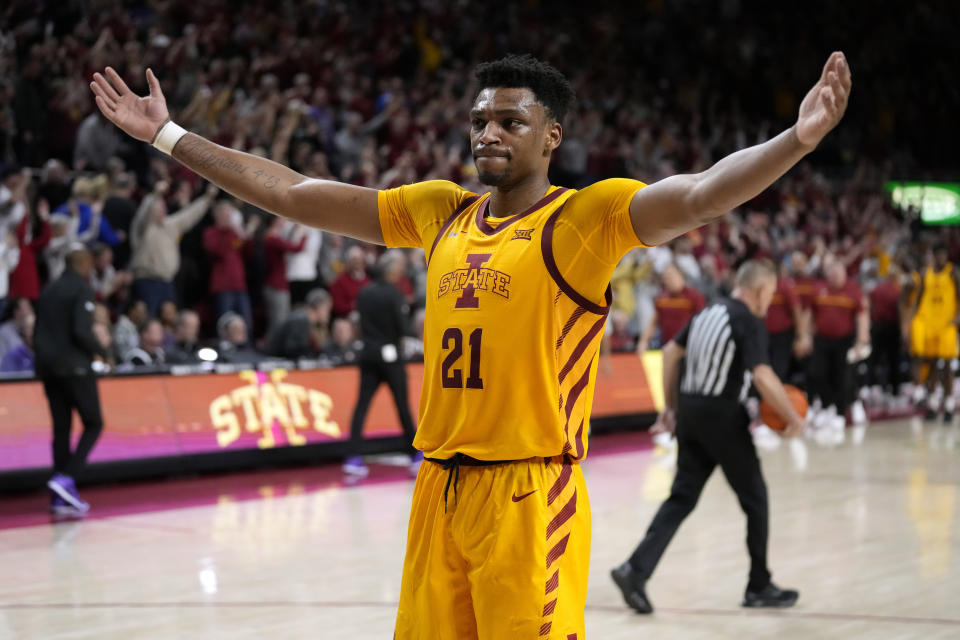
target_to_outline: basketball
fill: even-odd
[[[787,421],[764,399],[760,405],[760,418],[767,426],[776,431],[781,431],[787,427]],[[801,417],[805,417],[808,407],[808,402],[804,392],[792,385],[784,385],[785,390],[790,401],[795,409]]]

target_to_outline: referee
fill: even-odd
[[[407,327],[407,307],[403,295],[395,285],[405,271],[405,255],[398,250],[390,250],[383,254],[377,263],[377,279],[360,291],[357,300],[363,344],[360,361],[360,390],[351,423],[350,452],[343,465],[343,471],[349,475],[361,477],[368,475],[369,471],[359,454],[362,439],[363,425],[373,396],[382,383],[386,383],[392,393],[397,412],[411,456],[410,472],[416,474],[424,456],[413,448],[415,429],[408,402],[407,376],[400,343]]]
[[[51,511],[58,515],[83,516],[90,506],[78,496],[74,478],[83,467],[101,432],[103,426],[96,378],[91,365],[95,356],[106,361],[108,354],[93,332],[94,293],[88,281],[93,267],[92,254],[81,245],[66,256],[66,268],[61,276],[46,287],[37,300],[34,345],[37,375],[42,382],[49,406],[53,425],[53,451],[54,473],[47,485],[51,492]],[[71,430],[73,409],[79,413],[83,426],[83,431],[75,450],[71,453]]]
[[[790,607],[797,601],[798,591],[778,589],[773,583],[767,566],[768,502],[766,486],[748,428],[749,420],[744,404],[752,380],[763,398],[789,420],[784,435],[790,438],[801,433],[804,423],[790,402],[778,377],[770,366],[767,333],[763,320],[777,286],[776,268],[769,261],[748,261],[738,270],[732,298],[719,300],[696,315],[663,350],[663,371],[666,406],[653,428],[657,430],[676,431],[678,446],[677,472],[669,497],[656,514],[643,540],[626,563],[612,570],[611,575],[629,606],[641,614],[654,611],[644,587],[682,521],[691,513],[708,478],[719,464],[747,517],[747,545],[752,562],[743,607]]]

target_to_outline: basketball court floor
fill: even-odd
[[[85,493],[94,510],[85,522],[50,524],[42,495],[22,496],[0,502],[0,639],[346,638],[381,639],[392,637],[412,484],[402,467],[379,463],[370,478],[353,487],[343,483],[335,465],[92,488]],[[771,496],[771,562],[776,582],[802,591],[797,607],[782,611],[744,611],[738,607],[747,571],[743,517],[721,474],[714,474],[694,514],[684,524],[647,589],[658,611],[650,618],[627,611],[608,576],[609,568],[627,558],[668,489],[673,475],[668,459],[643,433],[596,437],[586,468],[594,521],[592,568],[586,617],[590,639],[742,639],[752,637],[787,639],[943,639],[960,637],[960,508],[960,435],[955,429],[901,421],[872,424],[859,444],[851,439],[831,450],[809,445],[806,465],[787,446],[761,453]]]

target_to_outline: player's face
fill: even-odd
[[[480,183],[496,187],[508,187],[524,180],[532,174],[546,171],[549,165],[550,154],[560,143],[562,132],[560,125],[549,117],[543,105],[538,102],[531,90],[524,88],[486,88],[479,93],[471,111],[471,145]]]
[[[934,265],[937,269],[941,269],[947,264],[949,256],[948,252],[944,249],[938,249],[934,251]]]

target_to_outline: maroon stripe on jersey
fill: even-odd
[[[559,350],[566,337],[576,322],[587,310],[583,307],[578,307],[573,313],[565,324],[559,337],[556,343],[556,350]],[[561,292],[558,291],[558,297]]]
[[[544,636],[548,636],[551,630],[552,626],[552,622],[547,622],[542,625],[540,629],[539,635],[540,637]]]
[[[552,192],[546,195],[528,209],[505,220],[495,228],[489,225],[485,220],[485,216],[488,209],[490,199],[485,200],[478,209],[476,215],[476,223],[478,228],[486,235],[493,235],[505,229],[519,220],[542,208],[557,198],[569,189],[560,186]]]
[[[573,516],[576,511],[576,504],[577,494],[575,488],[570,499],[551,521],[548,525],[546,531],[546,538],[548,539],[566,522]]]
[[[601,316],[594,324],[577,345],[573,352],[564,366],[561,370],[558,377],[558,384],[562,384],[568,374],[583,355],[590,343],[603,328],[606,320],[606,316]]]
[[[580,379],[575,384],[571,389],[571,390],[566,401],[566,406],[565,410],[566,414],[567,426],[569,426],[569,420],[573,410],[574,406],[579,398],[588,381],[592,366],[593,365],[587,367]]]
[[[547,569],[563,555],[566,549],[570,537],[570,533],[568,533],[548,552],[546,560],[546,567]]]
[[[568,463],[564,463],[561,471],[557,479],[551,488],[548,493],[548,500],[547,505],[550,506],[561,493],[568,483],[572,474],[572,466]]]
[[[557,600],[556,598],[551,601],[547,603],[544,607],[542,616],[545,617],[551,615],[555,610]]]
[[[456,219],[463,211],[481,196],[472,196],[459,205],[445,222],[437,234],[432,245],[429,255],[427,257],[427,263],[429,266],[429,262],[439,242],[445,235],[447,231]]]
[[[576,451],[576,458],[581,459],[584,453],[583,430],[584,421],[582,418],[580,425],[576,434],[575,433]]]
[[[558,588],[559,584],[559,570],[556,570],[550,579],[546,582],[546,586],[545,595],[547,595]]]
[[[600,315],[607,314],[612,298],[612,290],[609,285],[605,292],[605,298],[606,306],[602,306],[592,302],[575,290],[561,275],[554,257],[552,240],[554,228],[559,215],[565,206],[565,202],[548,218],[541,235],[541,250],[545,266],[548,272],[560,289],[572,300],[580,306],[585,307],[588,311]]]
[[[562,294],[562,291],[558,288],[556,295],[555,294],[554,305],[556,305],[557,304]]]

